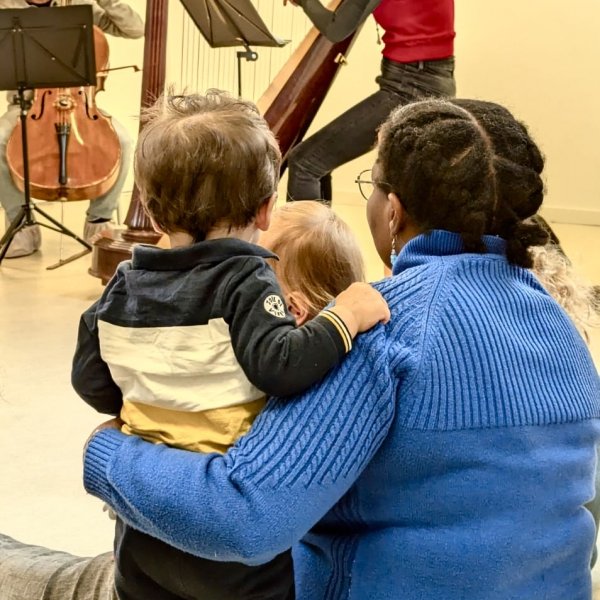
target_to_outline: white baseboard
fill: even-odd
[[[596,226],[600,226],[600,207],[598,210],[554,207],[544,207],[541,211],[542,216],[551,222],[557,223],[572,224]]]

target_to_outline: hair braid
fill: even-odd
[[[510,262],[522,266],[531,266],[528,246],[543,244],[546,239],[546,231],[535,223],[527,221],[538,210],[543,198],[543,183],[540,176],[544,165],[543,157],[523,126],[505,109],[493,103],[470,100],[443,101],[439,100],[426,100],[398,108],[381,128],[378,160],[381,166],[381,184],[396,192],[406,210],[423,230],[442,229],[460,233],[467,251],[482,253],[485,249],[482,239],[483,234],[499,235],[507,240],[507,257]]]
[[[494,217],[494,223],[489,233],[503,237],[507,242],[507,258],[511,263],[530,268],[533,264],[529,249],[532,246],[544,245],[548,239],[547,231],[540,223],[532,219],[542,204],[544,195],[544,186],[541,176],[544,166],[544,159],[539,149],[531,138],[525,126],[516,120],[508,110],[496,104],[464,100],[455,102],[468,110],[487,132],[493,145],[495,154],[494,159],[499,198]]]

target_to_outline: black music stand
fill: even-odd
[[[274,47],[282,47],[290,41],[277,38],[271,33],[250,0],[181,0],[184,7],[208,43],[213,48],[243,46],[245,50],[237,52],[238,74],[238,96],[242,97],[241,72],[241,58],[254,62],[258,59],[258,54],[249,47],[251,46]]]
[[[86,250],[70,259],[60,262],[57,266],[91,252],[92,246],[31,202],[30,191],[27,136],[27,114],[32,102],[24,93],[28,90],[50,87],[74,87],[96,85],[96,75],[93,30],[93,14],[91,5],[49,8],[0,9],[0,90],[18,90],[22,134],[24,185],[24,202],[18,214],[0,240],[0,264],[3,259],[16,233],[25,227],[37,224],[71,237],[84,246]],[[40,214],[55,226],[36,221],[34,211]]]

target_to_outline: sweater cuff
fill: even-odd
[[[108,482],[108,469],[116,452],[128,437],[116,429],[104,429],[94,435],[87,447],[84,458],[84,487],[87,492],[109,503],[110,504],[112,488]]]

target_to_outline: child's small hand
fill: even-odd
[[[360,332],[364,332],[380,322],[386,324],[390,319],[390,310],[382,295],[369,284],[362,282],[355,282],[337,296],[334,306],[329,309],[337,314],[345,323],[353,337]]]

